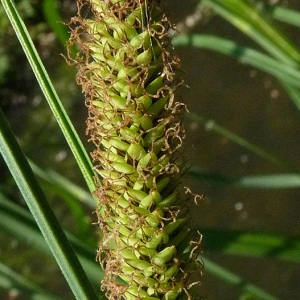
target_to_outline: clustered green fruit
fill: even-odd
[[[169,33],[170,25],[160,0],[91,0],[79,3],[79,16],[72,19],[70,44],[79,44],[81,50],[73,60],[79,67],[77,79],[87,97],[86,103],[89,111],[89,117],[87,121],[87,131],[96,148],[92,153],[95,169],[102,179],[94,195],[99,199],[98,214],[99,224],[103,234],[99,247],[98,258],[106,274],[102,284],[109,299],[133,299],[160,300],[191,299],[189,288],[192,284],[190,273],[194,261],[193,257],[199,244],[190,240],[184,209],[187,197],[179,193],[178,188],[182,165],[178,151],[184,135],[181,120],[185,105],[175,100],[174,93],[180,83],[176,74],[179,62],[172,53]],[[124,284],[116,283],[117,276],[123,280]],[[93,17],[86,16],[90,8]]]

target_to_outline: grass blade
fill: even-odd
[[[200,3],[202,3],[211,7],[220,15],[254,40],[269,53],[280,60],[291,65],[300,65],[300,51],[282,34],[258,12],[255,8],[248,5],[242,0],[206,0]]]
[[[249,293],[257,299],[266,300],[279,300],[278,298],[271,295],[260,288],[250,283],[245,281],[239,276],[235,274],[223,267],[213,262],[206,258],[201,257],[201,259],[199,256],[199,261],[203,263],[204,265],[205,270],[214,276],[219,278],[228,283],[229,284],[234,285],[238,287],[245,293]]]
[[[28,211],[9,200],[2,194],[0,192],[0,227],[6,232],[14,236],[19,240],[39,250],[47,255],[51,254],[49,247],[45,243],[45,241],[31,215]],[[99,281],[103,278],[104,274],[100,266],[95,260],[95,251],[71,234],[66,231],[65,232],[70,242],[85,270],[90,280],[97,286],[99,285]],[[99,290],[98,295],[104,296],[103,292]]]
[[[70,286],[75,297],[80,300],[85,299],[95,299],[96,296],[73,250],[70,245],[57,220],[42,191],[34,176],[34,175],[5,118],[1,109],[0,111],[0,151],[10,171],[22,194],[44,237],[65,277]]]
[[[289,83],[284,80],[279,81],[284,88],[287,93],[292,100],[299,111],[300,111],[300,93],[299,89],[298,89]]]
[[[253,49],[239,45],[236,42],[214,36],[197,34],[187,35],[182,34],[175,37],[172,41],[174,46],[188,46],[204,48],[222,53],[236,58],[244,64],[248,64],[267,73],[276,77],[298,109],[300,111],[300,90],[299,92],[300,83],[299,78],[300,74],[299,70],[274,59]]]
[[[55,0],[43,0],[42,3],[43,12],[47,21],[47,23],[56,34],[60,42],[64,47],[69,37],[69,35],[65,25],[61,22],[61,17],[58,10],[58,2]]]
[[[212,184],[214,184],[232,187],[241,188],[271,189],[281,189],[300,188],[300,174],[281,174],[267,175],[247,176],[238,178],[234,178],[214,173],[208,172],[200,168],[192,167],[188,170],[188,174],[195,178],[199,180],[203,180],[208,181]]]
[[[272,189],[277,189],[296,188],[300,188],[300,175],[298,174],[276,174],[274,175],[249,176],[243,177],[242,177],[236,180],[236,184],[235,185],[239,187],[249,188]]]
[[[40,86],[59,125],[78,164],[90,191],[93,192],[95,189],[95,185],[93,177],[95,176],[90,159],[79,138],[69,118],[66,113],[58,96],[35,48],[29,34],[12,1],[6,0],[1,0],[1,1],[20,42],[23,49],[31,66]]]
[[[42,188],[47,191],[47,195],[54,195],[60,197],[64,201],[67,206],[70,215],[73,215],[75,222],[75,230],[77,234],[81,239],[86,241],[90,237],[89,232],[90,228],[89,223],[86,217],[86,213],[82,204],[87,204],[90,208],[95,209],[95,203],[90,193],[85,190],[72,182],[65,177],[50,169],[43,169],[38,166],[32,162],[29,163],[34,173],[38,178]]]
[[[12,289],[16,289],[20,291],[22,295],[26,295],[26,299],[43,300],[63,300],[56,296],[50,294],[44,291],[33,283],[28,280],[18,273],[17,273],[2,263],[0,261],[0,287],[7,290]]]
[[[300,170],[294,167],[294,165],[287,162],[283,159],[279,158],[275,155],[259,146],[252,143],[234,133],[212,120],[207,120],[201,116],[193,113],[187,114],[187,118],[193,121],[198,122],[205,125],[206,129],[212,131],[225,137],[231,141],[243,147],[249,151],[281,168],[288,171],[292,173],[300,173]]]
[[[188,46],[195,47],[204,48],[228,55],[236,58],[244,64],[248,64],[256,68],[268,73],[285,82],[295,87],[300,88],[300,72],[295,68],[291,66],[270,57],[256,50],[246,47],[240,45],[233,41],[227,39],[221,38],[215,36],[198,34],[186,35],[181,34],[173,38],[172,43],[175,46]]]
[[[82,203],[93,209],[95,208],[95,202],[91,194],[79,186],[75,184],[65,177],[55,171],[51,169],[43,169],[31,161],[30,160],[30,165],[35,175],[43,181],[47,185],[52,189],[55,189],[59,195],[63,197],[66,195],[78,200]]]
[[[272,6],[274,7],[270,7],[270,12],[272,17],[275,19],[288,24],[298,27],[300,27],[300,12],[285,7],[277,6]]]
[[[201,228],[201,232],[204,237],[203,241],[206,251],[219,252],[230,255],[248,256],[249,257],[278,259],[296,263],[300,263],[300,238],[295,236],[290,236],[275,234],[270,234],[258,232],[251,232],[232,230],[228,230],[209,228]]]

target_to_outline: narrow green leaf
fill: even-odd
[[[263,188],[263,189],[267,188],[272,189],[295,188],[300,188],[300,175],[298,174],[274,174],[276,175],[272,175],[250,176],[242,177],[238,179],[237,178],[235,185],[239,187],[252,188]]]
[[[242,0],[205,0],[200,2],[211,7],[219,14],[231,23],[258,43],[258,44],[275,57],[288,64],[292,65],[296,65],[300,64],[300,53],[296,46],[294,46],[290,40],[284,35],[274,26],[261,14],[253,7],[247,4]]]
[[[20,42],[23,49],[31,66],[41,88],[56,119],[70,147],[83,175],[91,193],[95,191],[94,174],[91,161],[78,136],[68,116],[67,115],[59,98],[36,50],[28,32],[15,7],[13,1],[7,0],[1,0],[1,1]]]
[[[30,212],[21,207],[17,205],[12,201],[8,200],[1,192],[0,195],[0,226],[4,232],[8,233],[22,241],[45,253],[51,254],[51,252],[40,232]]]
[[[75,184],[69,180],[64,176],[51,169],[43,169],[31,161],[30,160],[30,165],[32,169],[36,176],[49,185],[51,189],[55,188],[56,192],[57,190],[59,195],[61,192],[74,198],[93,209],[95,208],[95,202],[92,197],[90,193],[85,190],[81,187]]]
[[[281,189],[300,188],[300,174],[276,174],[268,175],[246,176],[238,178],[234,178],[206,171],[200,168],[195,167],[191,167],[188,171],[188,175],[189,174],[199,180],[203,180],[208,181],[212,184],[222,185],[227,186],[239,188],[246,188],[269,189]]]
[[[75,222],[75,229],[78,235],[82,239],[88,242],[89,237],[88,233],[90,229],[89,224],[90,223],[86,217],[86,213],[82,204],[83,203],[87,204],[93,209],[95,209],[95,202],[92,197],[91,194],[69,180],[65,177],[50,169],[42,169],[32,162],[29,163],[34,173],[38,178],[42,188],[46,191],[48,196],[52,194],[61,198],[66,204],[69,210],[70,214],[74,216]]]
[[[287,162],[282,158],[280,158],[268,151],[259,146],[256,145],[250,142],[238,135],[234,133],[212,120],[208,120],[199,115],[192,113],[187,114],[187,118],[193,121],[198,122],[205,125],[206,130],[212,131],[225,137],[231,141],[243,147],[253,153],[257,155],[279,167],[292,173],[300,173],[300,171],[294,165]]]
[[[67,281],[75,297],[80,300],[85,299],[95,299],[96,296],[73,250],[70,245],[57,220],[42,191],[34,176],[34,175],[3,114],[2,110],[0,110],[0,151],[10,171],[22,194],[43,235]]]
[[[278,259],[296,263],[300,263],[300,238],[296,236],[291,236],[276,234],[270,234],[258,232],[250,232],[226,229],[206,228],[201,228],[200,232],[204,235],[203,242],[203,246],[207,251],[220,252],[224,254],[246,256],[260,258],[267,258]]]
[[[289,96],[292,100],[299,111],[300,111],[300,90],[292,85],[286,81],[284,80],[280,80],[281,85],[282,85]]]
[[[278,6],[277,5],[275,6],[271,6],[270,9],[271,16],[276,19],[282,22],[298,27],[300,27],[300,12],[290,8]]]
[[[236,58],[244,64],[248,64],[263,71],[268,73],[289,84],[295,87],[300,88],[300,73],[298,69],[285,63],[281,62],[255,50],[248,47],[244,47],[240,45],[233,41],[227,39],[221,38],[215,36],[198,34],[185,35],[181,34],[173,38],[172,42],[174,46],[188,46],[195,47],[204,48],[228,55]]]
[[[7,290],[15,289],[19,290],[23,297],[24,297],[36,300],[62,300],[61,298],[50,294],[43,290],[23,276],[17,273],[4,264],[0,262],[0,287]]]
[[[243,292],[247,292],[254,296],[256,298],[254,299],[269,300],[279,300],[278,298],[273,296],[266,292],[262,289],[246,281],[238,275],[237,275],[225,268],[217,264],[206,258],[202,257],[198,257],[199,261],[204,264],[205,271],[216,277],[228,283],[229,284],[234,285],[241,289]]]
[[[69,36],[67,28],[61,21],[62,20],[60,14],[58,10],[58,2],[55,0],[43,0],[42,3],[43,12],[47,21],[48,24],[56,34],[61,44],[64,46],[69,38]]]
[[[51,255],[51,252],[32,217],[32,216],[28,211],[9,200],[2,194],[0,192],[0,227],[6,232],[17,238],[19,240],[39,250],[47,255]],[[76,252],[90,280],[98,287],[100,280],[102,280],[104,275],[103,271],[100,266],[95,260],[95,250],[80,241],[71,234],[66,231],[65,232],[73,248]],[[104,295],[103,291],[99,291],[98,295]]]
[[[175,36],[172,42],[174,46],[187,46],[204,48],[222,53],[236,58],[244,64],[248,64],[267,73],[276,77],[284,88],[298,109],[300,110],[300,100],[299,79],[300,73],[298,69],[289,66],[284,63],[275,60],[253,49],[242,46],[233,41],[213,36],[200,34],[186,35],[181,35]]]

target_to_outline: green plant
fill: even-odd
[[[297,26],[298,15],[296,11],[276,6],[267,6],[261,1],[254,1],[257,7],[246,5],[246,1],[201,1],[201,4],[209,5],[217,13],[225,17],[247,33],[260,44],[261,41],[262,48],[250,48],[239,44],[234,39],[230,41],[213,36],[201,35],[179,35],[173,39],[173,44],[177,47],[203,47],[224,53],[271,74],[281,82],[295,104],[299,107],[299,92],[297,48],[287,41],[286,36],[278,32],[275,25],[271,25],[266,19],[279,19]],[[207,256],[209,251],[232,255],[238,260],[237,255],[243,255],[243,264],[248,262],[247,255],[261,259],[267,257],[276,258],[295,263],[299,262],[299,237],[279,234],[270,234],[245,230],[232,230],[228,228],[219,229],[211,225],[201,228],[201,232],[204,236],[204,248]],[[216,123],[194,113],[189,115],[190,119],[204,125],[209,129],[234,142],[278,167],[278,174],[238,177],[225,176],[193,167],[188,172],[194,177],[203,182],[229,187],[260,188],[262,193],[267,189],[299,188],[298,164],[288,162],[286,157],[282,158],[250,142],[250,138],[242,138]],[[25,238],[25,242],[34,243],[36,248],[49,254],[49,249],[45,244],[32,219],[24,209],[14,204],[1,194],[0,201],[0,224],[5,231],[21,240]],[[50,196],[54,191],[67,201],[72,214],[80,209],[76,199],[81,199],[94,208],[95,203],[90,195],[51,170],[44,170],[34,167],[35,174],[41,179],[41,184]],[[214,275],[227,281],[226,291],[231,284],[240,289],[241,299],[278,299],[244,280],[235,273],[231,272],[203,257],[206,273]],[[2,152],[7,158],[12,155],[9,163],[12,171],[21,172],[20,180],[31,177],[24,185],[25,189],[33,177],[26,164],[26,159],[19,151],[14,141],[14,136],[8,129],[2,114],[1,122]],[[53,87],[47,83],[48,79],[43,68],[35,67],[40,64],[30,42],[30,38],[20,20],[12,2],[3,0],[2,3],[10,14],[11,19],[16,31],[23,39],[22,44],[25,49],[29,47],[28,55],[34,57],[29,59],[32,63],[36,73],[41,75],[40,80],[40,85],[51,98],[56,97]],[[7,289],[18,288],[23,294],[33,298],[38,296],[42,299],[58,297],[47,292],[31,282],[18,277],[5,267],[1,266],[1,287]],[[82,236],[83,245],[68,235],[92,283],[99,284],[99,280],[103,275],[97,265],[93,264],[94,257],[93,251],[84,236]],[[94,190],[93,172],[87,155],[84,150],[79,156],[85,163],[79,163],[88,182],[90,190]],[[77,138],[68,138],[71,142],[71,148],[76,150],[82,148]],[[74,284],[73,289],[77,299],[82,299],[82,294],[75,288],[81,285]],[[16,156],[20,162],[18,166],[13,164]],[[59,114],[56,119],[60,120],[65,119],[64,115]],[[60,34],[61,40],[65,40],[65,34]],[[0,189],[7,191],[3,183]],[[42,217],[42,211],[35,214]],[[88,284],[85,289],[92,290]],[[91,300],[97,296],[90,295]],[[52,17],[48,10],[48,18]],[[53,30],[61,31],[61,27]],[[39,193],[38,198],[44,198]],[[45,1],[48,5],[52,1]],[[250,16],[257,16],[253,20]],[[43,9],[48,9],[46,4]],[[200,286],[200,295],[202,291]]]
[[[87,124],[90,137],[96,147],[92,154],[96,171],[100,174],[102,182],[94,193],[98,200],[98,220],[103,236],[99,246],[98,258],[106,275],[102,283],[102,288],[107,290],[108,299],[176,299],[185,292],[190,297],[189,286],[193,286],[190,273],[196,270],[195,263],[200,242],[191,240],[185,217],[186,196],[180,194],[177,189],[181,165],[177,149],[181,146],[184,133],[181,122],[184,104],[177,101],[174,94],[179,84],[175,71],[178,67],[178,62],[172,54],[168,31],[171,27],[160,1],[143,2],[138,1],[90,1],[79,5],[78,17],[73,18],[70,43],[79,45],[80,51],[74,59],[71,55],[69,60],[80,67],[76,78],[87,98],[86,103],[90,112]],[[90,5],[94,18],[81,17],[84,5]],[[115,283],[117,276],[127,283],[122,285]]]

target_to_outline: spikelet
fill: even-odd
[[[183,209],[186,204],[186,197],[178,192],[182,165],[178,151],[184,136],[184,131],[181,122],[185,105],[176,100],[174,94],[180,83],[176,74],[180,61],[173,56],[168,31],[171,27],[160,0],[92,0],[78,3],[78,16],[72,19],[70,44],[79,44],[81,52],[69,60],[75,61],[79,68],[77,79],[87,97],[86,102],[88,109],[87,132],[95,146],[92,156],[97,173],[101,176],[103,185],[98,184],[95,194],[99,200],[98,213],[99,224],[103,234],[99,247],[98,258],[106,274],[102,284],[109,299],[138,299],[159,300],[191,299],[188,289],[192,284],[190,273],[194,263],[198,242],[192,242],[186,224],[186,217]],[[116,277],[120,277],[125,284],[116,284]],[[82,12],[88,7],[93,17]]]

